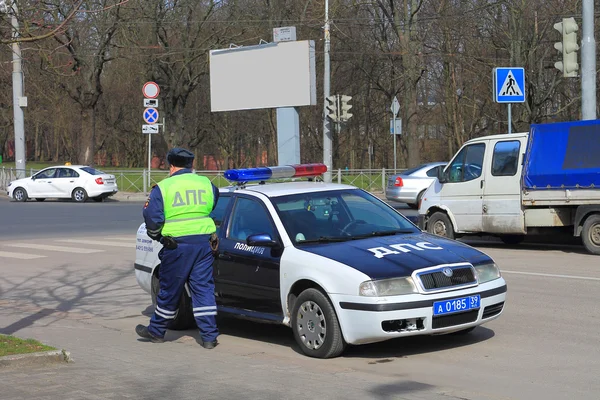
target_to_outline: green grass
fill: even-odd
[[[0,357],[5,356],[11,355],[32,353],[45,351],[56,350],[56,349],[50,346],[45,345],[35,340],[31,339],[22,339],[12,336],[0,335]]]

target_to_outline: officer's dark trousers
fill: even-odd
[[[149,330],[152,335],[159,337],[164,337],[169,322],[173,321],[178,310],[180,297],[184,290],[184,283],[188,281],[192,297],[193,313],[203,341],[209,342],[216,340],[218,333],[216,322],[217,311],[214,293],[213,264],[214,259],[209,244],[209,235],[195,235],[175,239],[178,243],[178,248],[172,250],[164,248],[158,253],[161,261],[160,272],[160,290],[157,297],[157,305],[150,321]]]

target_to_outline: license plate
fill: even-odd
[[[439,315],[455,313],[480,308],[480,295],[476,295],[474,296],[468,296],[466,297],[436,302],[434,302],[433,309],[433,315]]]

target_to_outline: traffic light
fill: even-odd
[[[350,118],[351,118],[353,114],[347,112],[352,108],[352,105],[348,104],[348,102],[353,98],[350,96],[344,95],[340,95],[341,104],[340,111],[340,120],[342,121],[346,121]]]
[[[337,95],[334,95],[326,97],[326,111],[327,115],[332,121],[337,122],[339,121],[338,97]]]
[[[554,24],[554,29],[558,30],[562,35],[562,42],[556,42],[553,47],[562,53],[562,61],[556,62],[555,67],[563,73],[563,77],[577,77],[578,75],[579,65],[577,61],[577,50],[579,50],[579,46],[577,43],[577,34],[575,33],[578,29],[578,26],[574,18],[563,18],[561,22]]]

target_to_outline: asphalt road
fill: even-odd
[[[47,200],[43,202],[29,201],[25,203],[15,202],[4,196],[0,196],[0,237],[4,239],[26,237],[33,235],[42,236],[84,234],[98,232],[104,234],[134,233],[143,220],[142,215],[143,202],[121,202],[110,199],[101,203],[91,201],[81,204],[75,203],[69,200],[57,201]]]
[[[463,337],[447,336],[412,338],[349,348],[343,356],[332,360],[314,360],[301,355],[289,328],[220,318],[220,346],[210,352],[199,347],[195,340],[198,336],[195,331],[168,332],[168,343],[158,345],[138,340],[132,328],[139,323],[147,323],[152,308],[149,295],[140,289],[133,274],[135,231],[141,219],[139,203],[108,203],[96,204],[42,203],[10,204],[0,199],[0,215],[12,224],[22,221],[18,238],[3,227],[0,245],[0,333],[31,337],[71,352],[74,364],[2,369],[1,399],[212,398],[277,399],[467,399],[600,399],[600,348],[597,334],[600,330],[600,258],[586,254],[581,247],[525,244],[514,248],[491,242],[470,241],[497,261],[509,286],[507,305],[501,317]],[[6,253],[21,254],[23,258],[1,257]]]

